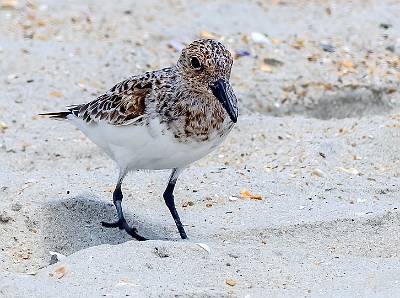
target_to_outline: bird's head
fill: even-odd
[[[219,42],[211,39],[204,39],[202,40],[196,40],[183,49],[177,64],[177,68],[180,73],[187,84],[193,91],[200,93],[208,93],[213,94],[216,99],[220,102],[228,114],[231,120],[236,124],[238,115],[237,100],[229,82],[233,61],[231,53]]]

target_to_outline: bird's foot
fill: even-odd
[[[137,229],[133,227],[130,227],[126,221],[125,218],[121,218],[117,221],[113,222],[106,222],[102,221],[101,223],[103,227],[110,228],[116,228],[118,227],[121,231],[122,229],[124,230],[131,236],[139,241],[144,241],[149,240],[138,234],[137,233]]]

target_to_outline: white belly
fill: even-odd
[[[107,153],[120,167],[128,170],[141,169],[146,169],[157,170],[184,167],[208,154],[218,146],[224,139],[218,136],[212,137],[206,142],[186,143],[178,142],[170,132],[164,129],[157,119],[151,121],[149,126],[142,125],[116,126],[101,122],[97,124],[89,125],[82,120],[72,116],[70,119],[84,134]]]

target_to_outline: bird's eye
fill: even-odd
[[[196,70],[201,70],[202,68],[202,66],[198,58],[196,57],[192,57],[191,60],[191,66]]]

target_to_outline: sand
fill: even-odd
[[[199,1],[120,1],[116,7],[113,1],[38,1],[32,2],[0,0],[0,296],[5,297],[302,297],[392,297],[400,295],[400,209],[399,197],[400,97],[399,93],[400,65],[400,5],[394,1]],[[137,242],[121,231],[101,228],[100,221],[116,218],[111,199],[117,172],[114,164],[76,129],[66,122],[53,121],[37,116],[38,112],[60,110],[66,105],[87,101],[102,93],[114,83],[133,74],[170,65],[177,60],[179,47],[199,37],[216,37],[237,54],[232,75],[232,83],[240,101],[241,114],[238,124],[226,142],[212,154],[190,166],[178,181],[174,198],[190,240],[182,241],[161,196],[169,175],[167,171],[130,173],[123,186],[126,217],[151,241]],[[260,200],[249,198],[246,193],[262,196]],[[61,254],[56,261],[50,252]],[[254,32],[266,34],[259,40]]]

